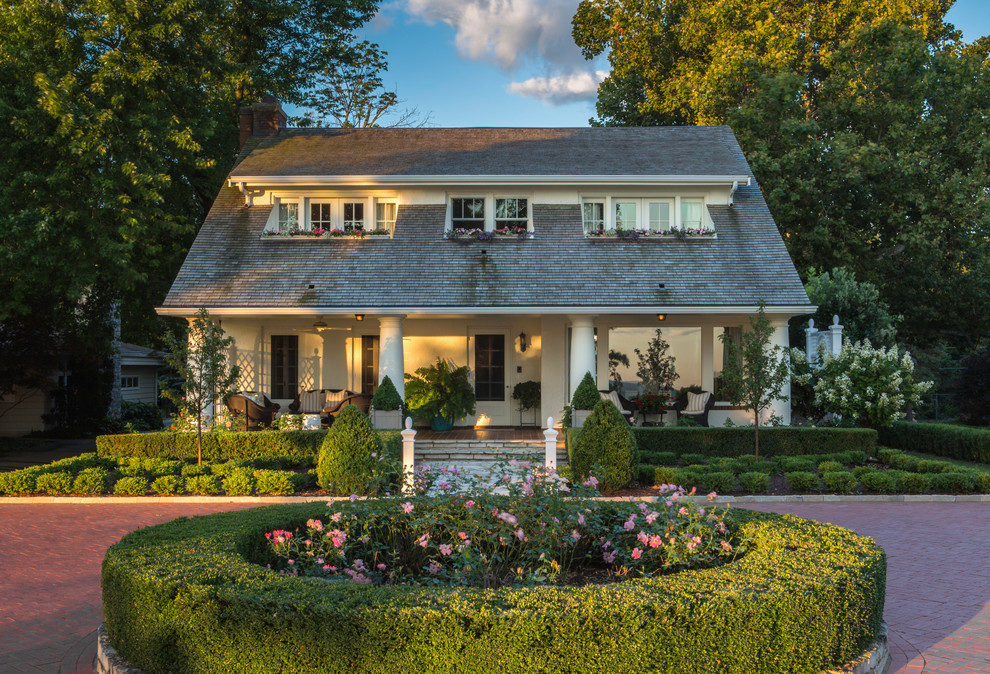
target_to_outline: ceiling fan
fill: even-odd
[[[319,334],[325,331],[341,330],[350,331],[352,327],[340,327],[330,326],[323,320],[324,316],[320,316],[313,324],[310,328],[294,328],[294,331],[315,334]]]

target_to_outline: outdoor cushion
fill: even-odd
[[[699,394],[691,392],[687,392],[688,403],[684,413],[702,413],[704,410],[710,392],[704,392]]]
[[[301,394],[301,399],[300,412],[311,414],[321,412],[325,406],[324,395],[324,391],[307,391]]]
[[[352,393],[345,389],[344,390],[333,392],[334,391],[326,392],[325,407],[335,407],[342,401]]]
[[[632,414],[626,410],[621,402],[618,392],[613,390],[606,392],[600,392],[600,397],[604,400],[610,400],[622,414]]]

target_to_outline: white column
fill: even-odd
[[[771,404],[770,410],[783,418],[784,425],[790,425],[791,421],[791,409],[790,400],[791,394],[790,380],[788,376],[781,393],[785,399],[784,401],[778,400]],[[783,348],[783,355],[787,356],[789,348],[789,337],[788,322],[785,317],[784,319],[772,319],[771,324],[774,329],[774,334],[771,340],[772,344]]]
[[[549,469],[557,470],[557,442],[558,432],[554,427],[554,420],[552,416],[547,418],[546,429],[543,431],[545,439],[545,466]]]
[[[829,329],[831,337],[831,352],[833,356],[837,356],[840,354],[843,340],[842,335],[844,326],[840,324],[838,315],[833,315],[833,322]]]
[[[701,368],[701,385],[704,390],[714,393],[714,351],[716,343],[714,337],[714,328],[710,325],[703,324],[701,328],[701,349],[700,356],[701,360],[700,364]]]
[[[570,387],[568,401],[572,398],[577,387],[586,373],[590,372],[597,383],[597,368],[594,335],[594,316],[570,316],[571,326],[570,371]]]
[[[391,380],[401,398],[405,401],[404,388],[404,363],[403,344],[402,321],[405,317],[403,314],[396,316],[382,316],[378,318],[380,326],[379,357],[379,384],[386,374]]]

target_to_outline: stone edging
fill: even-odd
[[[113,504],[168,503],[179,504],[234,503],[248,503],[262,505],[299,503],[317,501],[347,500],[348,497],[331,497],[323,495],[304,496],[80,496],[0,496],[0,504]],[[990,503],[990,494],[939,495],[818,495],[757,496],[720,496],[713,501],[717,504],[744,505],[748,504],[807,503],[845,504],[852,503]],[[657,496],[638,496],[634,497],[599,497],[607,501],[636,501],[655,502],[662,499]]]
[[[828,670],[820,674],[885,674],[891,662],[891,656],[888,648],[887,631],[887,624],[882,622],[879,634],[874,642],[866,652],[842,668],[835,670]],[[94,662],[94,674],[144,674],[143,670],[132,667],[129,663],[120,656],[110,643],[103,623],[101,623],[97,631],[98,645],[96,658]]]

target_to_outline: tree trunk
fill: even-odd
[[[758,410],[755,416],[755,454],[757,462],[759,461],[759,430],[761,411]]]
[[[202,466],[202,412],[200,411],[197,421],[197,432],[198,454],[198,464],[196,465]]]

